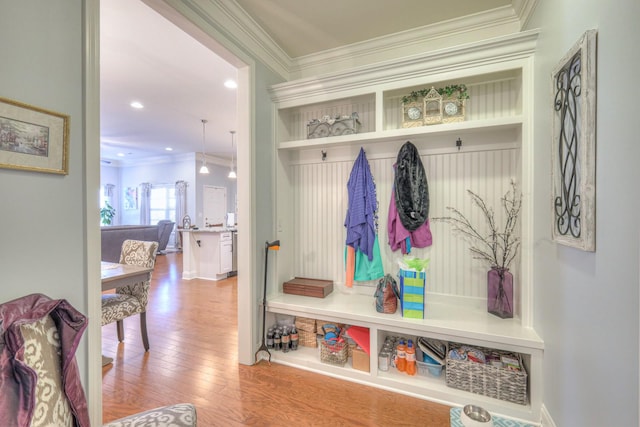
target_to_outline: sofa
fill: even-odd
[[[129,225],[107,226],[101,227],[101,260],[109,262],[119,263],[122,244],[126,239],[146,241],[154,241],[158,242],[158,254],[164,253],[168,243],[169,237],[174,226],[174,222],[167,220],[162,220],[156,225]]]

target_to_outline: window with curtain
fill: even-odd
[[[174,185],[153,185],[151,189],[150,198],[150,224],[156,224],[159,220],[168,219],[175,222],[175,210],[176,206],[175,191]]]

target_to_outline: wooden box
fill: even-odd
[[[333,290],[333,282],[328,280],[295,277],[295,278],[283,283],[283,293],[323,298],[330,294]]]

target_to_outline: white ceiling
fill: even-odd
[[[236,92],[223,87],[227,79],[236,79],[237,69],[139,0],[102,0],[101,5],[101,157],[103,161],[126,164],[148,158],[202,151],[202,119],[207,119],[205,153],[229,159],[231,153],[231,131],[236,129]],[[435,23],[473,14],[527,0],[458,0],[446,2],[431,0],[327,0],[321,2],[298,0],[224,0],[240,7],[256,23],[292,59]],[[128,105],[134,100],[143,103],[145,108],[136,111]],[[174,149],[170,154],[165,150],[166,146]]]
[[[167,155],[165,147],[172,147],[174,154],[202,151],[203,134],[201,119],[207,119],[205,152],[215,154],[226,153],[224,157],[231,157],[231,131],[236,129],[236,91],[227,89],[223,83],[228,79],[236,79],[236,69],[139,0],[102,0],[101,4],[100,65],[101,103],[101,159],[128,161]],[[132,101],[140,101],[145,108],[137,110],[130,107]],[[124,153],[126,157],[118,157],[117,153]]]

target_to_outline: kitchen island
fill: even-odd
[[[183,236],[183,268],[182,279],[189,280],[196,278],[210,280],[219,280],[227,278],[232,269],[232,253],[233,249],[232,234],[236,228],[220,227],[210,227],[203,229],[177,229]]]

